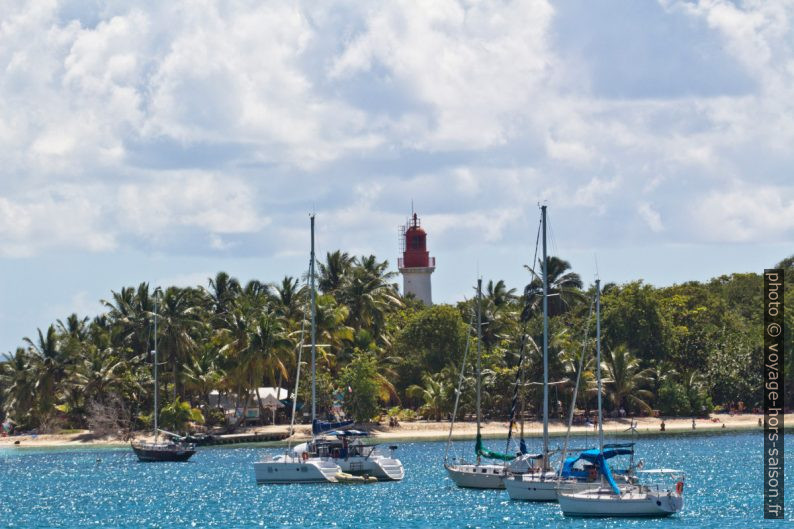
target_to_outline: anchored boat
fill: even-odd
[[[159,398],[158,360],[157,343],[157,299],[158,289],[155,293],[153,361],[154,383],[153,427],[154,442],[133,441],[130,446],[140,462],[184,462],[189,460],[196,452],[194,443],[185,442],[185,438],[158,428]],[[172,438],[163,442],[158,441],[160,432]]]
[[[333,430],[325,433],[309,442],[297,445],[294,450],[298,454],[308,453],[310,457],[326,458],[338,465],[343,473],[364,477],[373,477],[380,481],[399,481],[403,479],[405,474],[403,466],[400,460],[394,457],[394,451],[398,448],[392,444],[389,455],[381,453],[376,445],[365,445],[361,439],[368,436],[368,432],[356,430]]]
[[[258,484],[311,483],[333,483],[338,482],[336,476],[341,473],[341,468],[332,459],[313,456],[307,451],[298,452],[288,447],[285,453],[274,456],[267,456],[254,464],[254,470],[255,478]],[[309,271],[311,298],[311,352],[312,388],[312,417],[314,425],[316,408],[316,305],[315,274],[314,215],[310,216],[311,238],[310,267]],[[301,357],[303,346],[303,338],[301,334],[301,341],[298,347],[298,356],[296,380],[290,429],[290,435],[293,431],[296,412],[296,402],[299,388]]]
[[[581,517],[666,517],[680,511],[683,507],[684,472],[676,470],[662,469],[642,471],[638,472],[642,477],[669,476],[677,480],[675,487],[660,483],[640,483],[631,473],[633,465],[629,466],[626,479],[629,483],[618,485],[607,462],[612,453],[620,455],[619,451],[627,447],[618,445],[605,445],[603,441],[603,420],[601,384],[600,325],[600,280],[596,279],[596,305],[597,337],[596,343],[597,359],[599,450],[588,451],[587,456],[599,472],[600,483],[585,490],[561,487],[558,493],[558,499],[563,515]]]
[[[504,479],[512,473],[525,473],[538,469],[539,457],[526,454],[526,447],[522,437],[517,454],[503,453],[487,449],[483,444],[481,432],[481,347],[482,321],[481,311],[482,289],[482,279],[477,279],[477,332],[476,389],[476,408],[477,430],[475,445],[476,460],[472,464],[463,460],[450,462],[448,457],[455,417],[457,412],[468,351],[468,341],[464,355],[459,380],[444,460],[444,466],[449,476],[457,486],[465,488],[492,489],[504,489]],[[509,448],[517,401],[518,379],[511,412],[507,444]],[[519,377],[521,371],[520,364],[523,360],[523,340],[519,366]],[[501,462],[497,463],[483,462],[483,458]]]

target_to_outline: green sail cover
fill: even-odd
[[[483,447],[481,436],[478,434],[476,439],[475,448],[475,452],[478,457],[483,457],[489,459],[494,459],[504,461],[511,461],[516,458],[514,454],[507,454],[494,451],[488,449]]]

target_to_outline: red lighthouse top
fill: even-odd
[[[435,266],[435,259],[429,257],[429,253],[426,246],[427,233],[420,226],[419,219],[415,212],[405,229],[404,236],[404,245],[403,258],[399,260],[399,268],[423,268]]]

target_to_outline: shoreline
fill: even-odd
[[[744,414],[740,415],[712,415],[709,419],[695,419],[695,429],[692,428],[692,419],[682,418],[665,419],[665,432],[660,430],[662,419],[645,417],[634,419],[636,426],[634,433],[630,432],[631,419],[607,419],[604,423],[604,434],[611,436],[655,436],[687,434],[691,435],[761,431],[757,420],[763,420],[763,414]],[[66,448],[99,447],[115,448],[128,446],[129,442],[112,436],[96,437],[87,430],[76,433],[9,436],[0,438],[0,448]],[[357,427],[370,431],[370,438],[377,442],[415,442],[446,441],[449,435],[449,422],[418,421],[401,423],[397,428],[372,424]],[[297,424],[296,431],[291,440],[217,445],[226,447],[233,446],[284,446],[290,442],[300,442],[310,438],[310,426]],[[488,421],[481,425],[482,438],[493,439],[507,437],[508,424],[504,421]],[[476,422],[457,422],[451,438],[456,441],[474,440],[476,436]],[[531,439],[542,437],[542,423],[534,421],[524,424],[524,438]],[[277,425],[245,429],[245,433],[286,433],[290,425]],[[573,426],[570,435],[578,438],[597,435],[597,430],[592,426]],[[559,421],[549,423],[549,437],[562,438],[566,432],[566,425]],[[794,429],[794,414],[786,414],[783,421],[789,425],[786,430]],[[520,426],[516,426],[512,435],[517,438],[520,434]],[[151,436],[136,435],[134,439],[151,439]]]

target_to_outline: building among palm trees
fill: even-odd
[[[431,275],[435,269],[435,257],[430,257],[426,245],[427,233],[421,228],[419,218],[415,212],[406,224],[400,227],[400,240],[403,257],[398,259],[399,272],[403,275],[403,295],[411,294],[428,306],[432,305]]]

